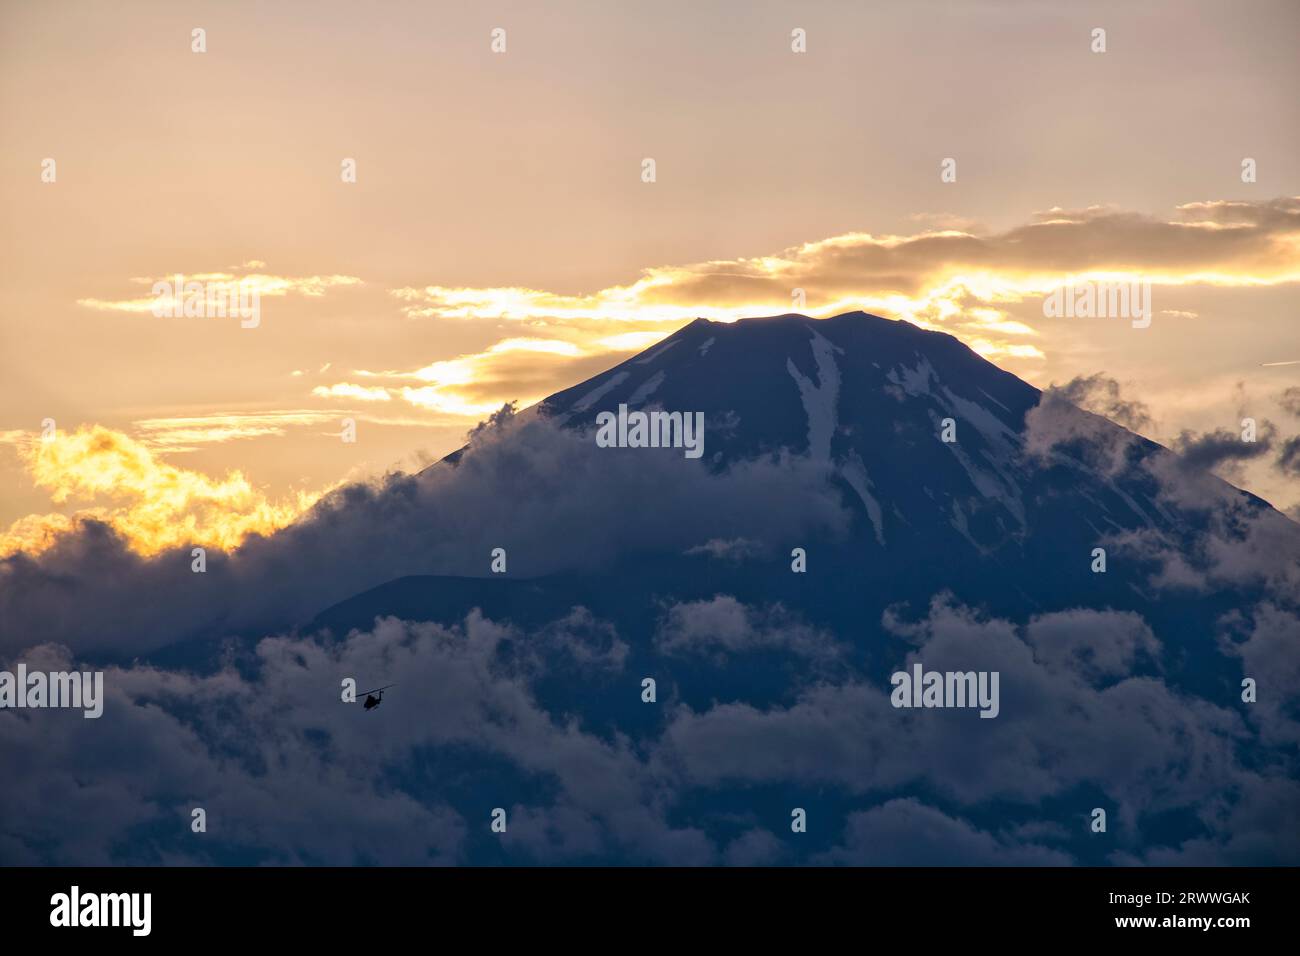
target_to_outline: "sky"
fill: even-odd
[[[992,361],[1041,388],[1099,374],[1118,387],[1137,431],[1181,448],[1254,417],[1279,443],[1298,429],[1285,395],[1300,382],[1300,130],[1295,105],[1300,6],[1293,2],[915,3],[130,3],[0,4],[0,552],[41,549],[77,513],[107,519],[143,554],[197,531],[224,546],[289,523],[330,487],[394,470],[412,470],[460,446],[467,429],[508,400],[524,406],[610,367],[700,315],[721,320],[799,310],[820,317],[858,308],[953,333]],[[1152,323],[1045,316],[1043,298],[1070,278],[1150,280]],[[258,289],[259,318],[154,316],[154,282],[175,276]],[[1219,472],[1286,510],[1300,505],[1297,477],[1260,455]]]

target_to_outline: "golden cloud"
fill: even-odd
[[[79,305],[100,311],[152,314],[157,307],[169,311],[179,299],[183,307],[183,283],[237,284],[246,294],[261,297],[274,297],[294,294],[315,298],[323,296],[329,289],[363,284],[360,278],[343,275],[319,275],[295,277],[281,276],[256,272],[207,272],[153,277],[133,277],[130,282],[153,287],[155,283],[167,283],[170,291],[164,295],[139,296],[121,299],[82,298],[77,300]],[[247,268],[264,268],[265,263],[253,259],[243,265]]]
[[[48,491],[55,505],[81,499],[91,504],[71,514],[29,515],[14,522],[0,537],[0,556],[17,551],[38,552],[52,545],[59,534],[75,529],[83,519],[96,519],[114,528],[136,552],[147,555],[186,543],[231,550],[252,533],[269,534],[287,525],[314,504],[327,489],[313,493],[299,492],[283,502],[272,502],[237,471],[220,480],[161,461],[148,446],[107,428],[92,425],[45,440],[35,436],[16,446],[35,486]]]
[[[367,402],[380,401],[391,401],[391,395],[389,390],[379,386],[371,387],[344,382],[328,386],[318,386],[312,389],[312,395],[327,398],[349,398]]]
[[[1149,281],[1156,286],[1204,285],[1254,287],[1300,282],[1300,196],[1255,203],[1220,201],[1184,204],[1167,220],[1104,207],[1075,210],[1051,209],[1006,232],[987,235],[956,229],[931,230],[908,236],[851,233],[792,247],[771,255],[647,269],[637,281],[575,296],[517,287],[475,289],[434,286],[393,290],[405,315],[414,317],[506,319],[555,328],[585,321],[605,328],[604,336],[588,336],[578,343],[585,351],[635,349],[701,315],[721,321],[797,310],[820,317],[858,308],[906,319],[928,328],[948,328],[974,341],[985,354],[1034,355],[1037,348],[1014,339],[1035,334],[1023,321],[1012,321],[999,306],[1044,296],[1070,280]],[[651,327],[636,335],[609,332],[610,327],[629,322]]]
[[[143,419],[132,423],[141,433],[140,440],[144,445],[171,453],[194,451],[198,446],[252,438],[284,436],[288,428],[315,425],[336,420],[335,414],[311,410],[287,410],[258,413],[219,413],[201,416],[183,416]]]
[[[390,384],[367,386],[344,382],[314,388],[311,393],[319,397],[383,401],[396,397],[421,410],[465,418],[480,418],[499,409],[505,402],[516,401],[525,406],[540,400],[559,388],[607,369],[612,352],[634,352],[672,332],[660,325],[649,332],[622,333],[633,338],[612,342],[587,329],[557,326],[550,329],[553,337],[513,336],[495,342],[481,352],[465,354],[412,370],[355,370],[355,376],[373,380],[387,380]]]
[[[574,358],[640,351],[700,315],[719,321],[796,311],[820,317],[860,309],[955,333],[988,358],[1042,359],[1041,325],[1017,305],[1045,297],[1069,281],[1149,282],[1154,286],[1206,285],[1251,288],[1300,282],[1300,196],[1260,202],[1216,201],[1183,204],[1163,220],[1099,205],[1081,210],[1050,209],[1005,232],[982,236],[964,222],[961,228],[934,228],[909,236],[850,233],[792,247],[771,255],[647,269],[637,281],[574,296],[521,287],[467,288],[432,286],[392,290],[404,314],[413,318],[465,319],[484,318],[517,322],[554,338],[506,339],[477,354],[464,355],[412,372],[362,373],[419,379],[425,384],[393,391],[409,403],[453,414],[481,415],[513,397],[527,404],[574,382]],[[503,358],[523,342],[549,342],[531,347],[526,367]],[[1195,313],[1169,309],[1160,314],[1176,319],[1195,318]],[[956,221],[939,217],[945,227]]]

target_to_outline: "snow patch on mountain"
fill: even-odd
[[[584,412],[591,408],[594,404],[615,388],[622,384],[629,377],[629,373],[625,371],[617,373],[573,403],[572,410],[580,412]]]
[[[640,385],[634,392],[628,400],[628,405],[638,405],[642,403],[654,393],[665,380],[666,374],[665,370],[660,370]]]
[[[991,462],[987,456],[981,455],[981,459],[990,464],[992,470],[980,467],[961,445],[959,432],[957,441],[944,443],[966,473],[971,483],[981,496],[999,503],[1011,513],[1022,528],[1027,526],[1026,511],[1020,486],[1011,475],[1014,460],[994,458]],[[941,427],[940,413],[930,410],[930,415],[937,435]],[[952,411],[944,407],[941,411]]]
[[[971,426],[985,439],[994,454],[980,454],[981,459],[995,472],[997,480],[1002,486],[993,496],[974,478],[978,470],[959,446],[961,440],[949,446],[985,496],[994,497],[1010,510],[1022,527],[1027,525],[1022,490],[1015,474],[1020,462],[1023,442],[1019,435],[983,406],[958,396],[945,386],[940,386],[938,397],[945,403],[952,417],[962,425]],[[979,472],[988,483],[987,473]]]
[[[818,385],[802,374],[791,359],[787,358],[787,370],[798,386],[803,406],[809,422],[809,456],[816,461],[830,462],[831,441],[837,425],[837,407],[840,385],[840,372],[834,357],[835,352],[843,350],[816,332],[810,330],[812,351],[817,367]]]
[[[950,521],[951,525],[980,553],[987,556],[989,552],[974,539],[969,530],[967,518],[957,501],[951,501],[953,515]]]
[[[997,405],[1005,411],[1010,412],[1010,409],[1004,404],[996,399],[985,390],[981,388],[978,390],[990,401]]]
[[[955,394],[945,386],[941,386],[940,391],[955,419],[973,425],[990,443],[1012,458],[1019,457],[1019,448],[1024,443],[1018,433],[1008,426],[986,408],[978,403],[967,400]]]
[[[711,337],[701,345],[699,349],[699,355],[702,357],[706,355],[709,349],[714,343],[716,341],[716,337]]]
[[[1154,527],[1157,523],[1150,513],[1111,476],[1092,469],[1068,456],[1053,451],[1046,457],[1048,463],[1065,467],[1078,473],[1081,481],[1097,480],[1118,498],[1146,525]],[[1175,517],[1157,501],[1152,500],[1151,504],[1168,523],[1174,523]]]
[[[883,546],[885,545],[882,510],[878,501],[871,492],[872,484],[864,464],[854,450],[845,461],[841,462],[838,469],[839,473],[853,489],[862,501],[873,526],[877,542]]]
[[[1010,505],[1008,491],[997,475],[976,465],[958,442],[945,443],[966,472],[972,483],[982,496]],[[1023,523],[1023,510],[1020,515]]]
[[[930,381],[937,381],[937,374],[926,357],[918,356],[919,361],[915,368],[910,369],[905,366],[898,366],[886,374],[886,380],[903,389],[908,396],[917,397],[931,394]]]
[[[1024,529],[1027,521],[1022,489],[1016,475],[1022,456],[1023,441],[1019,434],[985,406],[956,394],[939,380],[938,374],[925,356],[919,354],[917,364],[911,368],[900,364],[887,373],[886,380],[893,385],[893,398],[903,402],[905,396],[930,398],[944,412],[958,423],[958,441],[946,444],[980,494],[1003,505]],[[972,428],[984,439],[991,454],[979,454],[983,467],[961,445],[961,428]],[[965,515],[953,504],[960,518],[953,521],[954,528],[968,537]],[[940,415],[931,412],[937,430],[941,426]]]
[[[634,364],[644,365],[658,358],[679,342],[675,340],[664,343],[661,347],[653,349],[641,357],[634,360]]]

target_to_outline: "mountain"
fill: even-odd
[[[330,607],[304,628],[338,638],[388,615],[450,626],[483,618],[509,627],[536,667],[529,692],[548,715],[661,760],[660,772],[681,777],[668,801],[672,820],[731,850],[733,862],[1296,862],[1300,848],[1254,842],[1257,830],[1296,822],[1295,693],[1300,626],[1295,605],[1300,529],[1254,496],[1189,468],[1172,452],[1001,371],[951,336],[857,312],[819,321],[798,314],[721,323],[699,319],[641,354],[498,425],[508,447],[512,428],[557,427],[594,445],[602,413],[653,410],[703,414],[705,451],[696,462],[672,448],[601,449],[572,466],[583,474],[620,455],[679,464],[638,491],[628,507],[673,524],[691,475],[732,476],[761,462],[798,476],[721,538],[710,538],[703,524],[725,501],[700,512],[700,531],[657,536],[631,520],[599,567],[571,567],[542,575],[405,576]],[[895,672],[914,665],[1001,673],[1001,712],[995,720],[885,707]],[[829,492],[843,509],[843,520],[792,535],[780,517]],[[656,856],[614,840],[571,860],[633,863]],[[826,828],[794,840],[782,820],[812,801]],[[1271,681],[1274,704],[1244,701],[1243,680]],[[660,704],[649,706],[637,695],[643,676],[656,679]],[[474,443],[430,471],[468,467]],[[1110,837],[1090,830],[1096,809],[1110,810]],[[498,860],[498,848],[486,840],[470,859]],[[806,571],[793,570],[796,547],[806,554]]]
[[[646,552],[630,534],[623,554],[600,572],[536,579],[415,579],[392,582],[323,611],[309,627],[362,628],[384,613],[425,620],[454,620],[473,608],[535,624],[564,604],[600,605],[612,618],[633,607],[639,620],[650,614],[650,601],[706,599],[721,590],[741,598],[779,600],[838,632],[849,632],[899,604],[924,605],[941,591],[993,613],[1018,616],[1073,606],[1104,606],[1147,614],[1210,649],[1214,640],[1203,625],[1262,593],[1260,589],[1202,590],[1154,601],[1145,582],[1155,570],[1147,544],[1192,554],[1208,525],[1199,507],[1182,507],[1169,482],[1184,480],[1176,455],[1118,425],[1055,400],[977,355],[953,336],[855,311],[822,321],[795,314],[725,323],[697,320],[646,351],[581,384],[557,393],[527,412],[582,434],[595,433],[599,414],[619,409],[701,412],[705,422],[702,467],[720,473],[740,463],[789,456],[812,463],[810,485],[830,484],[851,516],[845,528],[804,540],[773,541],[760,521],[728,541],[699,541],[683,552]],[[1264,501],[1204,474],[1191,479],[1238,519],[1295,528]],[[790,551],[803,546],[812,572],[792,574]],[[1094,548],[1107,548],[1107,572],[1094,572]],[[675,455],[663,449],[627,450],[623,454]],[[463,449],[433,468],[456,467]],[[945,422],[951,422],[953,441],[942,441]]]

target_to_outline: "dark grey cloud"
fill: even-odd
[[[455,628],[385,619],[330,646],[304,638],[268,637],[256,645],[257,674],[243,677],[231,668],[203,677],[145,666],[107,669],[105,716],[93,722],[59,711],[12,711],[0,718],[0,746],[15,777],[0,793],[0,863],[86,863],[151,860],[209,862],[235,847],[253,846],[272,863],[452,863],[462,861],[472,829],[485,833],[493,806],[511,810],[510,840],[528,857],[551,861],[600,850],[650,862],[710,862],[715,851],[703,832],[666,823],[661,784],[625,738],[603,739],[538,704],[527,668],[517,668],[505,649],[529,638],[473,613]],[[543,797],[521,802],[519,781],[474,796],[458,810],[448,805],[447,780],[427,781],[418,769],[436,754],[474,754],[509,767],[518,781],[541,780]],[[399,685],[373,714],[340,701],[341,679],[351,676],[365,687],[397,678]],[[208,810],[209,833],[189,833],[189,809],[196,805]],[[66,650],[45,648],[37,658],[71,663]],[[155,835],[132,846],[127,841],[133,827]],[[562,632],[573,628],[572,615],[556,624]]]
[[[723,855],[723,860],[728,866],[758,866],[778,864],[789,855],[789,848],[779,838],[769,831],[756,828],[745,832],[728,844]]]
[[[764,555],[767,550],[762,544],[748,538],[739,537],[731,539],[714,538],[688,549],[684,553],[689,556],[706,556],[719,560],[737,564]]]
[[[1073,863],[1068,854],[1052,848],[982,831],[964,821],[950,817],[938,810],[909,798],[892,800],[878,807],[848,815],[842,843],[821,856],[818,862],[859,866],[1064,866]]]
[[[1220,643],[1225,653],[1240,658],[1242,677],[1255,680],[1257,701],[1245,710],[1263,739],[1275,743],[1300,743],[1300,725],[1294,717],[1300,710],[1300,614],[1268,601],[1254,607],[1234,610],[1221,620]]]
[[[1260,423],[1254,441],[1244,440],[1242,432],[1220,428],[1212,432],[1197,434],[1189,430],[1184,430],[1172,441],[1172,447],[1187,467],[1196,470],[1211,470],[1226,465],[1247,461],[1265,456],[1271,451],[1276,435],[1276,427],[1266,420]]]
[[[1147,583],[1157,589],[1188,589],[1202,592],[1217,588],[1262,588],[1268,593],[1291,603],[1300,591],[1300,529],[1295,522],[1211,474],[1187,469],[1179,458],[1169,455],[1153,455],[1143,463],[1144,470],[1156,481],[1160,507],[1184,515],[1182,536],[1154,526],[1115,532],[1106,538],[1108,545],[1155,567]]]
[[[1263,774],[1245,773],[1232,790],[1236,799],[1230,802],[1216,802],[1210,812],[1213,823],[1207,834],[1192,838],[1176,846],[1154,847],[1143,850],[1118,850],[1111,859],[1119,865],[1140,864],[1155,866],[1229,866],[1258,865],[1262,860],[1285,864],[1300,854],[1300,783],[1274,772]]]
[[[1277,468],[1285,474],[1291,476],[1300,477],[1300,436],[1294,436],[1283,441],[1279,448],[1279,453],[1275,463]]]
[[[842,651],[833,635],[809,625],[796,614],[777,604],[761,608],[747,606],[730,595],[719,594],[708,600],[675,603],[666,608],[654,638],[657,648],[667,655],[702,655],[724,659],[729,656],[762,650],[783,650],[800,657],[826,660],[838,656]]]
[[[551,662],[565,656],[588,668],[591,690],[621,684],[635,699],[639,673],[627,669],[623,641],[608,623],[578,607],[528,634],[473,613],[453,627],[386,620],[332,642],[280,635],[257,643],[253,662],[203,675],[139,664],[107,668],[105,716],[96,722],[63,712],[9,712],[0,719],[0,744],[12,779],[0,793],[0,860],[6,863],[213,862],[243,847],[266,863],[452,863],[480,859],[485,840],[502,861],[554,863],[612,859],[653,863],[777,864],[804,859],[800,845],[743,813],[717,831],[718,800],[769,784],[843,796],[843,834],[817,862],[1058,864],[1072,862],[1059,816],[1043,822],[1033,809],[1043,801],[1094,788],[1110,810],[1118,857],[1160,859],[1143,838],[1143,819],[1173,810],[1195,816],[1198,836],[1168,848],[1178,861],[1295,860],[1298,837],[1262,831],[1294,816],[1293,744],[1297,728],[1288,700],[1241,717],[1231,686],[1222,701],[1199,700],[1132,669],[1161,650],[1158,637],[1137,614],[1079,608],[1037,616],[1022,624],[986,616],[943,597],[913,621],[895,610],[885,625],[902,640],[879,672],[822,677],[796,686],[790,703],[765,709],[737,700],[697,709],[669,702],[639,739],[586,727],[581,712],[544,705],[537,689]],[[1001,714],[985,721],[971,711],[899,711],[889,705],[888,670],[918,662],[931,669],[993,669],[1001,674]],[[1261,694],[1294,694],[1299,618],[1281,607],[1263,605],[1222,623],[1222,651],[1263,675]],[[746,636],[773,622],[772,610],[712,601],[678,605],[694,627],[713,614],[739,621]],[[400,681],[383,706],[371,714],[339,701],[340,680],[349,675],[364,685]],[[42,644],[25,655],[53,669],[74,663],[68,649]],[[1276,747],[1258,767],[1241,763],[1243,743]],[[208,809],[209,834],[188,832],[191,806]],[[507,809],[508,833],[487,837],[490,810]],[[923,801],[901,791],[915,787],[935,796]]]
[[[123,862],[198,863],[218,859],[221,848],[255,846],[268,862],[348,864],[378,859],[411,864],[455,862],[465,827],[457,814],[436,800],[426,801],[374,784],[389,750],[384,741],[358,746],[343,722],[334,672],[312,675],[310,667],[284,666],[283,648],[272,641],[262,648],[270,665],[267,681],[248,683],[228,670],[205,678],[146,667],[106,670],[104,716],[92,722],[61,711],[8,712],[0,722],[6,772],[15,774],[0,794],[0,863],[104,865]],[[204,807],[208,816],[208,834],[191,833],[191,808]],[[315,745],[312,734],[328,736],[329,747]],[[310,688],[319,706],[300,696]]]
[[[1059,389],[1047,389],[1039,404],[1026,415],[1024,439],[1025,459],[1038,467],[1084,468],[1107,479],[1138,520],[1104,534],[1099,542],[1108,549],[1153,566],[1147,584],[1159,590],[1184,589],[1205,592],[1215,588],[1264,588],[1268,593],[1290,597],[1300,592],[1300,527],[1276,510],[1216,476],[1209,468],[1230,471],[1236,463],[1265,455],[1276,440],[1276,429],[1263,420],[1254,443],[1243,441],[1241,434],[1222,430],[1198,436],[1185,432],[1175,446],[1182,454],[1170,452],[1134,434],[1110,427],[1104,418],[1080,408]],[[1135,489],[1143,489],[1140,501],[1127,493]]]
[[[209,550],[206,574],[192,574],[188,547],[147,558],[132,554],[107,526],[91,522],[38,557],[19,554],[0,560],[0,656],[48,639],[78,652],[145,653],[189,637],[234,631],[268,633],[311,619],[322,608],[368,588],[410,574],[487,576],[492,548],[506,548],[511,575],[529,577],[563,570],[599,568],[627,553],[681,553],[702,541],[762,537],[759,545],[819,533],[837,534],[848,528],[852,516],[815,462],[788,456],[741,461],[718,473],[674,450],[598,448],[590,434],[569,430],[537,415],[503,415],[477,431],[458,463],[344,487],[328,496],[297,523],[268,538],[255,537],[230,554]]]
[[[1060,386],[1053,386],[1053,390],[1063,399],[1084,409],[1103,416],[1135,432],[1141,432],[1151,427],[1153,422],[1148,405],[1138,400],[1126,399],[1122,394],[1122,388],[1117,380],[1102,373],[1097,373],[1089,376],[1079,376]]]
[[[1139,654],[1153,659],[1159,652],[1159,644],[1150,628],[1140,616],[1132,612],[1105,611],[1074,609],[1034,618],[1025,626],[1025,638],[1034,650],[1035,658],[1046,667],[1075,672],[1090,683],[1096,684],[1108,678],[1117,678],[1131,672]]]
[[[620,637],[613,624],[599,619],[588,609],[579,606],[572,609],[566,616],[547,625],[525,645],[535,668],[542,669],[557,656],[567,657],[583,668],[616,672],[622,669],[630,651],[628,643]]]
[[[1248,778],[1265,787],[1237,759],[1238,748],[1252,733],[1236,711],[1235,692],[1216,702],[1187,696],[1157,678],[1124,676],[1139,655],[1158,651],[1156,636],[1134,615],[1078,609],[1036,617],[1021,627],[1003,619],[983,619],[968,609],[940,600],[904,634],[915,647],[891,665],[903,670],[917,661],[934,670],[997,670],[1000,674],[1001,714],[993,720],[979,719],[974,711],[900,710],[890,706],[888,676],[807,687],[791,705],[763,709],[741,702],[721,703],[699,713],[683,706],[664,733],[664,757],[695,787],[748,786],[798,781],[805,786],[829,786],[867,797],[917,785],[975,811],[994,802],[1029,805],[1088,786],[1102,790],[1122,840],[1141,842],[1140,819],[1175,809],[1198,815],[1206,827],[1215,827],[1221,802]],[[1097,638],[1096,651],[1080,652],[1085,632]]]
[[[1103,415],[1080,407],[1075,399],[1088,400],[1090,390],[1083,386],[1074,386],[1069,393],[1060,388],[1049,388],[1043,391],[1039,404],[1029,410],[1025,417],[1023,450],[1027,461],[1040,467],[1056,465],[1082,466],[1107,479],[1113,480],[1129,472],[1143,452],[1143,440],[1132,432],[1118,429]]]

